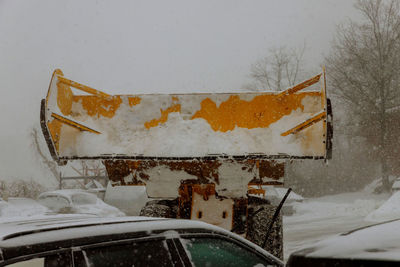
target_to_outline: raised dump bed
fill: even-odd
[[[197,93],[181,94],[110,95],[65,78],[59,69],[53,73],[46,99],[42,99],[41,120],[42,129],[52,156],[60,164],[64,164],[69,160],[99,159],[103,161],[112,185],[125,186],[146,185],[148,196],[158,198],[143,209],[144,215],[188,218],[202,220],[245,235],[257,243],[261,242],[256,228],[271,219],[275,208],[265,201],[248,198],[248,193],[261,195],[266,193],[260,185],[283,185],[285,159],[326,159],[330,157],[331,143],[330,106],[326,95],[325,72],[321,73],[293,87],[281,92]],[[282,256],[281,227],[280,223],[266,243],[266,248],[274,251],[275,255]],[[256,216],[248,218],[262,206],[264,210]]]

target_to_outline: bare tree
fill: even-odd
[[[273,48],[269,50],[269,55],[259,60],[251,66],[250,72],[251,82],[243,87],[246,89],[255,91],[260,90],[264,90],[281,91],[296,84],[301,75],[303,57],[305,49],[305,45],[299,49],[289,49],[285,47]]]
[[[60,177],[57,163],[52,159],[47,157],[41,146],[39,139],[38,129],[34,127],[31,132],[30,134],[32,139],[31,138],[32,145],[39,156],[41,161],[51,172],[57,181],[58,182],[60,182]]]
[[[388,127],[393,122],[389,113],[400,104],[400,2],[396,0],[383,1],[379,0],[358,0],[355,6],[359,11],[363,18],[362,22],[349,21],[338,27],[332,51],[326,60],[328,68],[330,86],[336,90],[332,91],[350,106],[354,112],[353,117],[357,121],[359,133],[368,139],[370,143],[375,145],[380,161],[383,185],[387,190],[390,186],[388,177],[390,173],[388,158],[391,148],[389,142],[390,131]]]

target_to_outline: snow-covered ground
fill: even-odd
[[[324,239],[330,236],[345,232],[363,226],[373,224],[365,219],[368,215],[379,208],[391,195],[385,194],[376,195],[365,191],[362,192],[346,193],[316,198],[308,199],[295,204],[295,214],[291,216],[284,216],[283,220],[284,224],[283,228],[284,234],[284,256],[286,261],[290,254],[295,251],[302,248],[313,245],[317,241]]]
[[[317,242],[340,233],[364,226],[373,224],[379,220],[400,218],[400,192],[397,192],[392,195],[388,194],[373,194],[371,190],[365,190],[360,192],[346,193],[315,198],[305,199],[301,202],[295,202],[293,205],[296,212],[291,216],[284,216],[283,220],[284,244],[284,259],[287,260],[291,253],[302,248],[311,246]],[[144,187],[126,187],[130,190],[122,193],[118,190],[106,194],[106,199],[110,201],[123,197],[126,204],[130,204],[126,208],[133,213],[138,213],[140,209],[148,199],[147,199]],[[37,202],[23,199],[10,199],[9,203],[4,201],[1,207],[0,217],[7,218],[14,216],[32,216],[32,213],[39,214],[38,209],[33,205]],[[45,214],[47,209],[44,209],[40,214]]]
[[[375,222],[382,222],[386,221],[400,218],[400,191],[397,191],[384,203],[377,209],[372,212],[366,217],[366,221]]]
[[[0,222],[6,219],[27,217],[39,215],[43,215],[47,214],[51,211],[44,206],[40,205],[39,203],[32,199],[24,198],[10,198],[5,201],[0,198]]]

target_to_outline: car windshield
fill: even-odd
[[[260,256],[255,251],[251,251],[231,241],[218,238],[213,238],[197,237],[193,238],[183,239],[182,242],[189,255],[191,262],[196,266],[221,266],[221,262],[225,266],[276,266],[272,261],[268,261]]]
[[[39,197],[38,202],[43,205],[51,209],[61,209],[70,206],[68,199],[65,198],[61,196],[46,195],[44,196]]]
[[[73,195],[72,194],[71,200],[72,198],[72,203],[75,205],[81,205],[96,204],[97,202],[97,197],[94,196],[94,195],[83,193],[77,193]]]

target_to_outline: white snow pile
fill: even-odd
[[[306,118],[299,118],[299,116],[286,116],[286,118],[272,124],[267,128],[259,128],[249,129],[236,127],[234,130],[225,132],[215,132],[204,119],[184,120],[179,113],[175,112],[168,115],[168,121],[155,127],[148,129],[135,125],[131,125],[124,120],[116,119],[105,119],[106,127],[100,127],[108,130],[99,135],[94,135],[88,132],[83,133],[78,137],[77,144],[74,148],[77,151],[70,151],[71,156],[75,154],[82,155],[92,155],[107,154],[111,152],[118,154],[132,154],[130,153],[158,156],[178,156],[216,154],[241,155],[251,153],[265,153],[273,155],[281,153],[293,155],[302,155],[302,147],[301,139],[297,140],[292,136],[282,137],[281,133],[289,129]],[[294,117],[296,121],[290,122]]]
[[[271,186],[263,186],[264,191],[265,190],[266,197],[268,200],[268,196],[272,196],[278,198],[279,200],[283,199],[285,195],[287,192],[288,188]],[[304,199],[302,196],[292,191],[291,191],[286,201],[290,202],[293,201],[303,201]]]
[[[375,222],[381,222],[396,219],[400,219],[400,192],[398,191],[393,194],[386,202],[377,209],[368,214],[365,219],[366,221]]]
[[[296,213],[290,216],[284,216],[284,254],[287,258],[292,252],[315,245],[319,241],[335,235],[371,224],[371,222],[366,222],[363,218],[376,209],[387,200],[389,194],[371,194],[361,191],[362,192],[345,193],[303,200],[303,202],[297,202],[293,203]]]
[[[44,215],[50,212],[49,209],[41,205],[32,199],[24,198],[10,198],[6,201],[4,200],[0,200],[0,221],[16,217],[28,217],[40,215]]]
[[[375,179],[369,184],[364,187],[363,191],[370,194],[374,193],[378,188],[382,187],[382,177]],[[396,176],[389,176],[389,182],[391,183],[396,180]]]
[[[116,207],[129,216],[136,216],[140,215],[140,211],[145,205],[149,200],[147,195],[145,186],[111,186],[110,182],[107,187],[105,195],[104,202],[115,207]]]
[[[188,156],[201,156],[213,154],[243,155],[253,153],[262,153],[270,155],[286,154],[299,156],[308,155],[314,156],[323,155],[324,151],[323,143],[318,141],[323,139],[323,126],[322,122],[317,123],[309,128],[295,135],[281,136],[282,133],[292,128],[308,119],[320,110],[319,98],[307,96],[303,99],[304,111],[299,108],[288,115],[284,116],[274,123],[270,124],[268,128],[255,128],[251,129],[236,127],[232,130],[224,132],[213,130],[208,122],[202,118],[191,119],[195,112],[200,109],[200,98],[193,102],[189,97],[178,102],[182,105],[181,112],[169,112],[167,121],[149,129],[145,127],[145,123],[161,117],[161,111],[173,103],[170,96],[143,96],[140,103],[130,108],[127,97],[122,97],[122,103],[112,118],[102,117],[98,118],[88,116],[80,103],[73,103],[74,112],[81,115],[71,118],[102,133],[97,135],[89,132],[80,132],[68,127],[61,127],[60,153],[64,156],[97,156],[103,154],[116,154],[175,157]],[[217,102],[226,101],[231,94],[224,94]],[[314,141],[313,146],[309,144]]]
[[[293,205],[296,214],[295,218],[300,220],[306,218],[315,219],[320,218],[347,216],[365,216],[382,204],[386,196],[387,195],[378,195],[366,194],[363,192],[356,192],[354,193],[347,193],[304,200],[303,202],[295,202]]]
[[[273,186],[261,186],[263,187],[261,188],[265,190],[265,199],[269,200],[274,203],[278,204],[284,197],[288,189],[288,188]],[[292,191],[291,191],[289,195],[284,204],[286,204],[291,203],[297,201],[303,201],[304,199],[302,196]],[[251,195],[251,196],[260,197],[260,195],[252,194]],[[256,188],[258,187],[254,187],[252,188]]]

